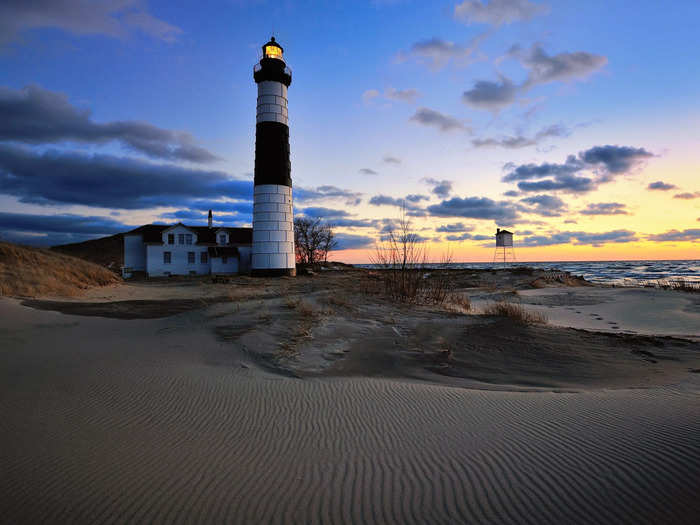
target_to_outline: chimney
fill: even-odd
[[[497,228],[497,236],[500,232],[500,228]],[[210,213],[210,222],[211,220],[211,211]],[[211,224],[210,225],[211,227]]]
[[[212,228],[212,222],[213,218],[212,214],[212,210],[210,209],[208,213],[208,227],[211,228]]]

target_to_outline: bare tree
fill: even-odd
[[[314,266],[320,262],[327,262],[328,253],[337,247],[337,243],[331,225],[323,223],[320,219],[312,219],[299,217],[294,219],[294,233],[296,257],[297,263],[310,266]]]

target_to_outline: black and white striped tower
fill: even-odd
[[[263,46],[263,57],[254,69],[254,79],[258,86],[254,183],[252,272],[253,276],[294,276],[296,272],[293,223],[291,170],[287,100],[287,91],[291,81],[291,71],[286,65],[283,58],[283,49],[273,38]]]

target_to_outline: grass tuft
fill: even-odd
[[[483,313],[487,315],[503,317],[507,318],[514,322],[521,324],[545,324],[548,318],[543,314],[539,312],[529,312],[521,305],[503,301],[498,301],[488,305],[483,309]]]

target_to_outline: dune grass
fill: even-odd
[[[543,314],[539,312],[528,312],[523,306],[519,304],[502,301],[497,301],[486,306],[483,310],[483,314],[493,316],[504,317],[509,319],[514,322],[521,324],[543,324],[547,322],[547,317]]]
[[[38,248],[29,247],[0,242],[0,296],[38,297],[43,296],[75,296],[92,287],[113,284],[121,281],[120,277],[103,267],[74,257]]]

